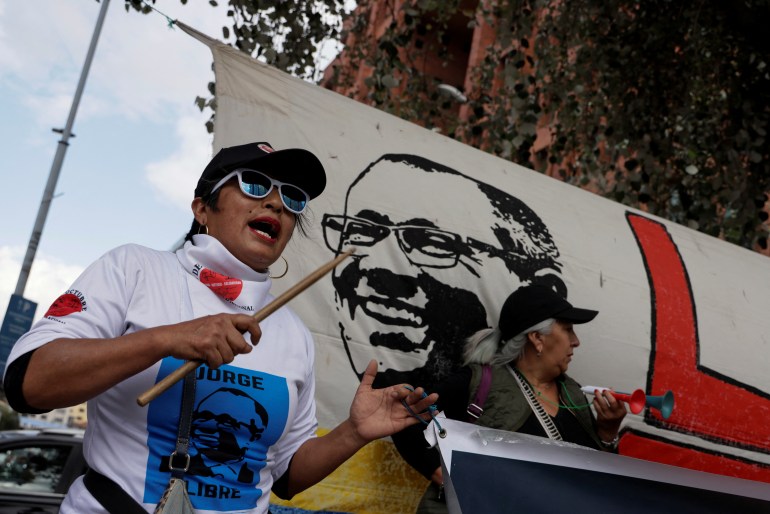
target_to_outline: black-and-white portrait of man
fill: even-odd
[[[477,330],[494,324],[502,302],[507,294],[524,284],[539,283],[549,286],[566,296],[558,250],[542,220],[526,205],[514,196],[443,165],[415,155],[389,154],[383,156],[360,173],[347,190],[343,213],[324,215],[323,223],[326,245],[337,254],[350,246],[358,248],[355,254],[337,267],[332,276],[341,334],[352,369],[360,377],[372,357],[379,361],[383,381],[399,381],[405,371],[422,385],[440,379],[460,364],[462,341]],[[489,289],[501,290],[500,298],[490,298]],[[371,207],[372,199],[387,209]]]

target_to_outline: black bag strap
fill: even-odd
[[[146,510],[114,481],[92,469],[88,469],[83,480],[85,486],[92,496],[111,514],[147,514]]]
[[[182,479],[185,472],[189,469],[190,463],[190,458],[188,450],[193,409],[194,409],[195,389],[196,384],[195,369],[185,376],[183,390],[179,424],[176,448],[169,458],[169,468],[173,478]],[[175,459],[183,459],[183,465],[175,467]]]

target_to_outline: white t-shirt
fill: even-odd
[[[262,338],[252,352],[214,370],[204,365],[198,368],[190,447],[191,467],[185,476],[191,501],[197,513],[235,512],[267,513],[272,482],[285,472],[293,454],[303,442],[315,436],[317,426],[314,398],[314,345],[309,331],[291,310],[283,306],[260,323]],[[253,314],[272,300],[269,277],[248,268],[231,256],[215,238],[195,235],[195,245],[188,243],[176,254],[151,250],[137,245],[126,245],[112,250],[86,269],[69,289],[13,348],[7,362],[58,338],[111,338],[153,327],[224,312]],[[137,406],[136,398],[184,362],[167,358],[88,401],[88,423],[84,443],[85,457],[90,467],[112,479],[151,513],[168,483],[170,474],[165,463],[176,445],[182,388],[181,381],[144,407]],[[72,486],[62,506],[61,514],[105,513],[79,479]]]

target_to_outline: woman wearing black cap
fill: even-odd
[[[593,402],[589,403],[576,382],[566,374],[575,349],[581,344],[572,326],[591,321],[599,312],[574,307],[551,289],[536,284],[518,289],[507,298],[501,310],[498,328],[481,330],[467,340],[464,350],[465,366],[435,389],[439,394],[438,408],[449,418],[472,422],[486,427],[523,433],[567,441],[600,450],[613,451],[617,446],[619,428],[626,413],[625,405],[606,391],[595,396]],[[420,430],[413,427],[393,436],[397,448],[406,461],[432,482],[416,512],[447,512],[441,497],[442,472],[438,452],[434,449],[426,449]],[[592,405],[596,418],[590,411]]]
[[[195,219],[184,247],[172,254],[129,244],[111,251],[90,266],[13,348],[4,377],[5,392],[16,411],[41,412],[88,401],[88,425],[83,446],[90,472],[72,484],[60,513],[149,512],[157,505],[172,475],[184,478],[193,509],[209,512],[267,513],[271,489],[285,499],[321,480],[365,444],[417,422],[400,403],[403,398],[414,412],[423,412],[436,397],[399,386],[378,390],[371,389],[377,366],[372,361],[353,400],[349,418],[324,437],[316,437],[314,347],[309,330],[289,308],[282,307],[258,324],[252,316],[270,302],[270,267],[279,260],[309,202],[323,191],[327,179],[321,163],[311,152],[299,149],[274,151],[268,143],[254,143],[222,149],[205,169],[196,188],[192,208]],[[144,408],[137,405],[136,398],[187,360],[202,361],[193,379],[175,385]],[[181,417],[180,405],[190,413]]]

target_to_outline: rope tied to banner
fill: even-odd
[[[176,20],[173,19],[150,4],[145,0],[139,0],[139,3],[156,12],[165,18],[166,18],[168,28],[173,29],[175,24],[176,24]]]
[[[429,413],[433,422],[435,423],[439,431],[439,435],[442,439],[446,437],[446,431],[440,424],[435,415],[437,407],[434,403],[426,408]],[[414,412],[403,398],[401,401],[402,404],[409,413],[411,415],[416,418],[425,425],[429,425],[429,422],[425,421],[420,415]],[[404,385],[405,388],[414,393],[414,389],[409,386]],[[428,393],[422,392],[422,398],[426,398]]]

